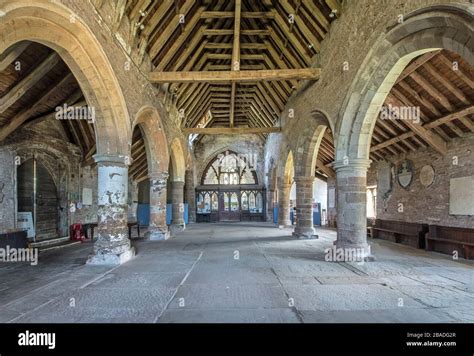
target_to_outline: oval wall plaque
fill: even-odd
[[[427,165],[423,166],[420,172],[420,181],[421,183],[424,187],[428,187],[433,184],[435,177],[435,172],[434,168],[430,165]]]

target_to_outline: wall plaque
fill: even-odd
[[[424,187],[428,187],[432,185],[435,179],[435,172],[434,168],[430,165],[426,165],[424,166],[423,166],[420,172],[420,182]]]
[[[404,188],[408,188],[410,185],[413,179],[413,165],[411,161],[407,160],[404,160],[398,169],[397,174],[397,178],[400,185]]]

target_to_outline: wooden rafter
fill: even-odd
[[[317,80],[321,72],[319,68],[303,68],[299,69],[264,70],[260,71],[228,71],[186,72],[153,72],[149,73],[149,80],[153,83],[191,83],[200,82],[219,83],[242,82],[272,81],[293,80]]]

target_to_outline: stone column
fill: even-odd
[[[335,243],[336,248],[345,253],[340,254],[346,256],[351,255],[351,251],[357,252],[360,257],[366,261],[373,259],[370,252],[370,247],[367,242],[366,188],[367,190],[366,180],[367,170],[370,164],[370,160],[362,159],[354,159],[350,160],[340,161],[335,162],[334,167],[336,171],[337,201],[337,239]]]
[[[153,172],[149,174],[150,186],[150,216],[149,227],[145,237],[151,240],[164,240],[169,239],[170,235],[166,221],[166,213],[167,197],[166,190],[167,186],[168,172],[163,172],[159,173]]]
[[[184,186],[185,182],[181,181],[171,181],[172,193],[171,191],[172,199],[172,220],[171,225],[174,227],[185,228],[184,217]]]
[[[129,221],[137,221],[138,219],[137,215],[138,199],[138,183],[135,181],[130,181],[129,184],[129,194],[131,197],[131,204],[129,205],[128,216]]]
[[[188,214],[189,222],[195,222],[195,209],[196,211],[195,202],[195,193],[194,178],[194,174],[192,170],[187,170],[185,174],[185,178],[186,198],[186,202],[188,205]]]
[[[128,237],[128,206],[127,202],[128,194],[128,164],[129,158],[124,156],[100,155],[95,155],[94,158],[97,163],[98,169],[98,221],[97,232],[98,238],[94,245],[94,250],[93,255],[89,256],[87,263],[94,264],[118,265],[131,259],[135,253]]]
[[[312,205],[314,177],[308,176],[295,177],[296,189],[296,226],[292,236],[299,238],[306,238],[311,239],[318,238],[313,227],[313,212]]]
[[[274,221],[273,216],[274,210],[274,200],[275,190],[273,189],[269,189],[267,192],[267,220],[268,222],[272,222]]]
[[[279,187],[279,204],[278,223],[278,227],[282,228],[286,226],[291,226],[290,211],[290,195],[291,183],[284,183],[280,182]]]

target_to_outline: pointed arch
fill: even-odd
[[[26,40],[37,42],[47,46],[56,51],[68,66],[78,82],[89,106],[95,107],[97,119],[95,125],[97,153],[103,155],[128,155],[131,130],[129,115],[122,91],[111,65],[103,49],[90,28],[78,17],[62,4],[50,1],[12,0],[5,0],[0,3],[0,12],[2,20],[0,24],[0,54],[16,43]],[[70,20],[74,15],[74,21]]]
[[[369,160],[371,138],[378,114],[389,92],[399,76],[412,59],[425,53],[436,50],[444,49],[457,53],[470,63],[474,65],[474,16],[470,4],[450,4],[448,5],[437,5],[417,10],[406,16],[403,23],[399,24],[381,35],[377,43],[363,62],[343,104],[341,113],[342,117],[337,126],[336,161],[341,162],[348,159],[355,162]]]

